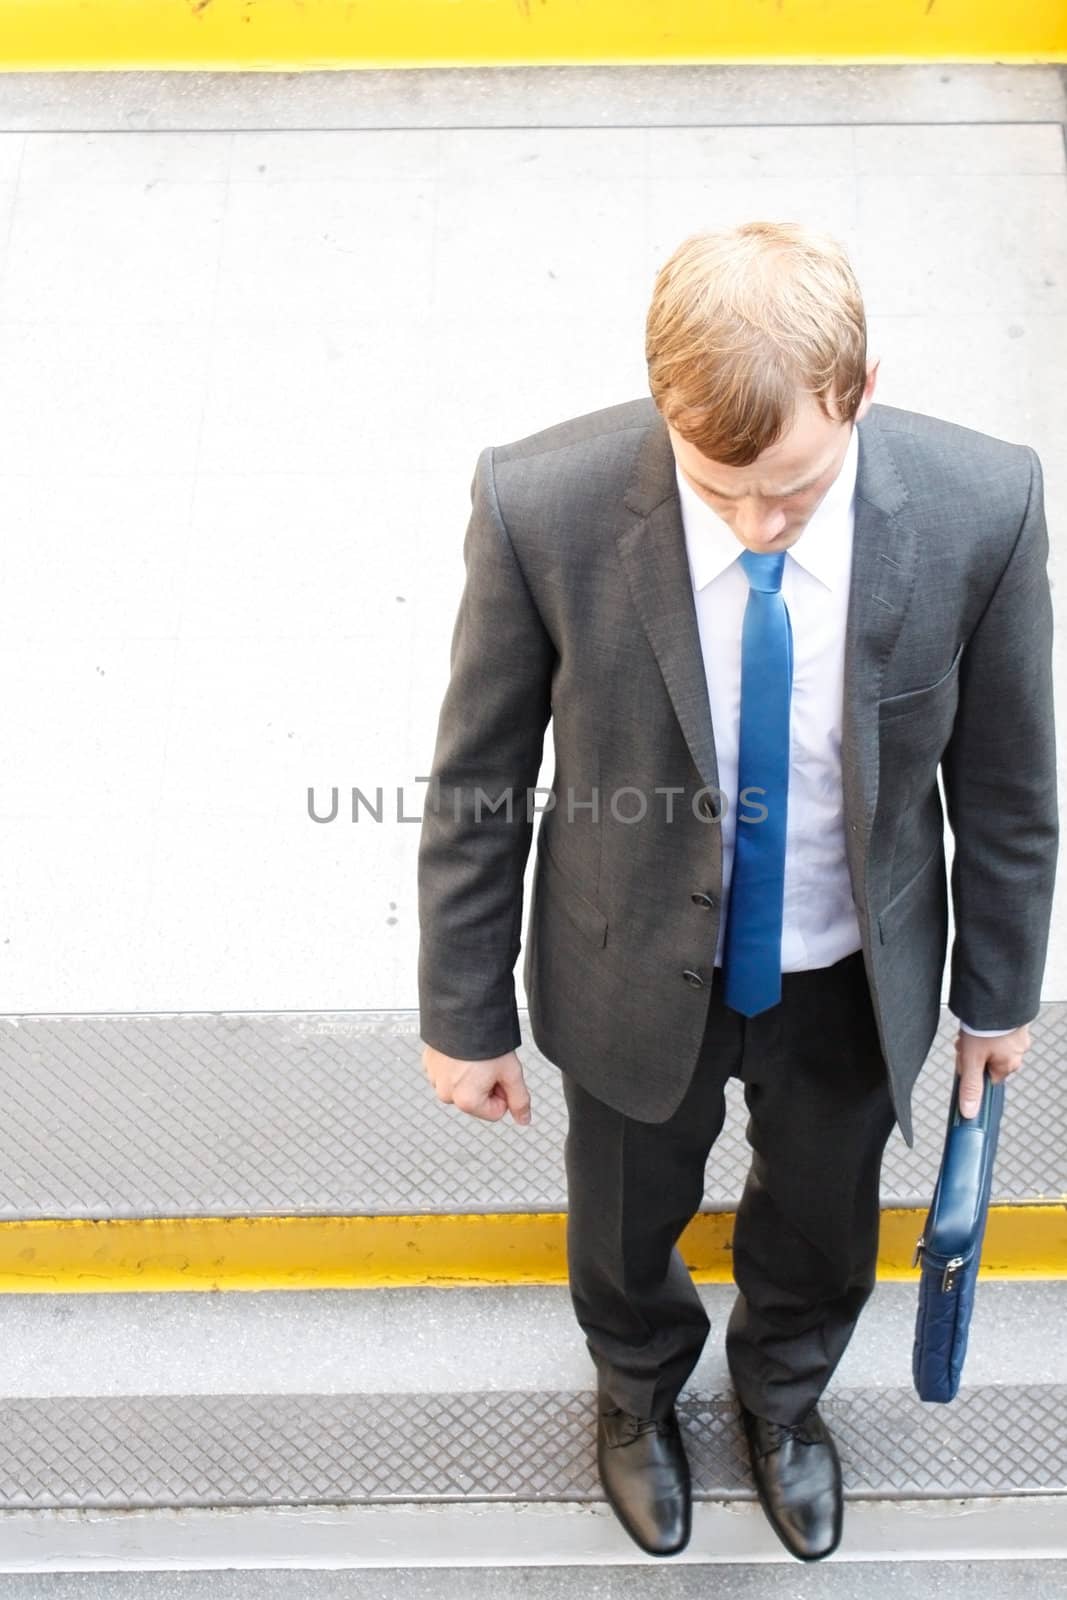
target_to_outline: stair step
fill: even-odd
[[[0,1400],[0,1571],[277,1567],[574,1566],[651,1562],[620,1529],[599,1485],[595,1463],[595,1374],[565,1288],[511,1287],[493,1290],[463,1288],[226,1295],[29,1295],[9,1301],[5,1394]],[[878,1285],[820,1405],[840,1447],[847,1505],[845,1538],[834,1562],[1067,1557],[1067,1344],[1032,1333],[1065,1325],[1067,1282],[979,1285],[960,1393],[947,1405],[920,1402],[909,1382],[915,1291],[906,1284]],[[694,1477],[694,1535],[675,1563],[794,1562],[770,1529],[755,1497],[721,1343],[735,1290],[711,1284],[700,1289],[713,1331],[678,1405]]]
[[[616,1522],[597,1480],[594,1451],[595,1392],[475,1390],[453,1393],[121,1396],[10,1400],[4,1403],[0,1464],[0,1570],[150,1566],[398,1565],[628,1563],[642,1556]],[[844,1559],[901,1558],[976,1559],[1012,1552],[1063,1558],[1067,1553],[1067,1476],[1061,1434],[1067,1386],[976,1386],[947,1407],[926,1407],[905,1389],[837,1389],[821,1406],[841,1451],[846,1507]],[[754,1496],[732,1395],[688,1392],[677,1405],[694,1481],[694,1536],[679,1561],[792,1560],[770,1529]]]
[[[437,1101],[422,1069],[417,1012],[41,1016],[0,1018],[0,1289],[12,1291],[308,1286],[465,1280],[562,1282],[565,1278],[565,1109],[559,1071],[527,1043],[523,1052],[534,1108],[529,1127],[481,1122]],[[986,1274],[1067,1276],[1067,1076],[1067,1004],[1047,1004],[1036,1023],[1029,1063],[1007,1091],[983,1265]],[[954,1024],[947,1013],[915,1092],[915,1147],[891,1134],[883,1167],[880,1276],[918,1277],[910,1262],[936,1177],[952,1080]],[[709,1157],[703,1204],[681,1244],[695,1276],[707,1282],[729,1280],[732,1219],[750,1158],[742,1085],[729,1080],[726,1124]]]
[[[2,1591],[8,1600],[116,1600],[232,1600],[576,1600],[707,1600],[710,1580],[700,1564],[678,1565],[675,1558],[658,1563],[610,1564],[601,1578],[591,1566],[452,1566],[349,1569],[337,1571],[311,1568],[185,1571],[178,1580],[168,1571],[53,1572],[44,1588],[38,1575],[7,1576]],[[938,1600],[1033,1600],[1035,1589],[1042,1599],[1067,1593],[1067,1562],[1049,1558],[1040,1562],[1006,1556],[985,1564],[967,1560],[942,1564],[934,1580],[931,1567],[914,1561],[845,1561],[839,1550],[832,1559],[809,1565],[793,1563],[786,1591],[779,1566],[768,1563],[718,1564],[713,1578],[715,1600],[806,1600],[897,1600],[901,1593],[935,1594]]]

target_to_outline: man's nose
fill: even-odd
[[[783,510],[770,507],[749,506],[743,504],[739,508],[735,530],[745,541],[755,544],[768,542],[782,532],[786,524],[786,517]]]

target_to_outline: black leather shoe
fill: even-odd
[[[654,1556],[678,1553],[688,1542],[691,1530],[691,1483],[689,1466],[674,1408],[664,1419],[642,1419],[613,1405],[605,1396],[599,1400],[597,1435],[597,1461],[600,1479],[611,1507],[628,1533],[641,1548]]]
[[[840,1542],[843,1519],[842,1474],[836,1445],[815,1405],[798,1424],[783,1425],[757,1415],[739,1402],[754,1480],[763,1510],[785,1547],[800,1560],[813,1561],[829,1555]]]

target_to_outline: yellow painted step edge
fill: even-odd
[[[414,0],[200,0],[0,0],[0,70],[170,69],[305,70],[364,67],[751,62],[765,64],[844,62],[1061,62],[1067,59],[1067,13],[1062,0],[1031,0],[1011,7],[998,0],[649,0]]]
[[[453,1215],[218,1217],[126,1219],[40,1219],[0,1223],[0,1291],[8,1293],[252,1290],[430,1285],[545,1284],[566,1282],[565,1213],[493,1213]],[[990,1206],[982,1254],[981,1279],[1067,1278],[1067,1198],[1058,1201]],[[732,1211],[699,1213],[684,1231],[679,1245],[696,1282],[731,1282]],[[878,1280],[919,1280],[911,1259],[926,1213],[915,1208],[882,1210]]]

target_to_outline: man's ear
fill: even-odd
[[[857,413],[857,421],[865,415],[872,404],[880,365],[880,358],[876,358],[868,363],[864,392]]]

